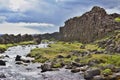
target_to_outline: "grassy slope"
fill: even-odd
[[[65,57],[69,55],[71,51],[75,51],[82,52],[89,50],[102,50],[100,47],[99,49],[97,44],[87,44],[85,45],[85,49],[81,49],[80,46],[84,45],[84,44],[76,42],[72,43],[66,42],[57,42],[53,44],[50,44],[48,48],[39,48],[33,49],[29,55],[30,56],[35,58],[36,59],[35,62],[43,62],[49,59],[49,60],[53,60],[54,59],[59,55],[61,55]],[[77,58],[77,56],[72,56],[70,59],[66,58],[64,58],[65,61],[69,61],[70,60],[71,61]],[[47,58],[44,60],[42,59]]]
[[[120,54],[113,53],[111,56],[109,53],[105,54],[92,54],[91,56],[87,56],[83,57],[72,55],[72,57],[68,58],[66,58],[66,56],[70,55],[70,52],[73,51],[77,51],[82,52],[90,50],[89,51],[95,50],[100,51],[102,50],[103,51],[106,49],[102,49],[100,46],[99,48],[97,43],[99,43],[97,42],[104,40],[102,41],[110,39],[112,35],[113,36],[114,34],[115,38],[112,40],[115,41],[116,44],[120,44],[120,31],[115,31],[114,33],[109,35],[110,36],[107,36],[103,39],[95,41],[94,43],[88,44],[84,44],[76,42],[72,43],[68,42],[57,42],[53,44],[50,44],[48,48],[39,48],[33,49],[29,55],[30,56],[35,58],[35,62],[42,62],[42,63],[46,61],[50,60],[54,62],[54,61],[58,61],[58,64],[55,64],[55,66],[60,66],[59,63],[60,62],[62,61],[58,58],[56,57],[59,55],[65,56],[64,57],[62,60],[63,61],[66,63],[74,61],[79,58],[80,58],[80,62],[78,63],[86,63],[86,64],[90,61],[95,60],[99,62],[101,62],[95,66],[102,66],[100,65],[104,66],[108,64],[114,64],[116,66],[120,66]],[[86,48],[82,49],[79,47],[84,45],[85,47]]]
[[[120,22],[120,17],[118,17],[116,18],[115,19],[116,22]]]
[[[23,42],[11,44],[0,44],[0,50],[1,50],[5,51],[7,48],[18,45],[26,45],[31,44],[35,44],[35,42],[33,41],[25,41]]]

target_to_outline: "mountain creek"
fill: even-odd
[[[17,61],[15,61],[17,55],[21,56],[23,60],[24,59],[27,60],[32,60],[35,58],[26,57],[27,54],[30,53],[31,50],[37,47],[40,48],[46,48],[48,44],[40,44],[38,45],[34,45],[16,46],[8,48],[4,53],[0,54],[0,56],[4,56],[5,57],[1,58],[0,59],[1,60],[6,62],[6,65],[2,66],[1,64],[0,69],[0,80],[84,80],[84,78],[81,72],[77,73],[72,73],[71,71],[64,68],[60,68],[59,71],[49,71],[42,73],[41,70],[40,65],[41,67],[41,63],[31,63],[33,62],[25,63],[24,62],[21,64],[17,64],[16,65]]]

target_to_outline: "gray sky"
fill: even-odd
[[[108,13],[120,13],[120,0],[0,0],[0,34],[8,33],[9,34],[20,34],[18,33],[24,34],[26,33],[31,34],[40,33],[53,32],[58,31],[59,27],[64,25],[64,22],[68,19],[75,16],[79,16],[84,13],[88,11],[94,6],[99,6],[105,8]]]

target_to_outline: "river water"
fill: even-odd
[[[8,48],[9,49],[2,54],[0,54],[0,56],[4,55],[2,56],[8,55],[9,57],[10,58],[6,57],[2,58],[2,60],[6,61],[6,66],[0,66],[0,74],[2,73],[7,77],[5,78],[0,78],[0,80],[84,80],[81,74],[82,73],[71,73],[70,70],[67,70],[63,68],[58,71],[50,71],[42,73],[41,74],[41,70],[42,69],[36,68],[41,66],[41,64],[39,63],[31,63],[33,62],[29,63],[22,64],[20,65],[14,63],[16,63],[15,61],[15,57],[18,55],[22,56],[22,58],[28,59],[28,58],[27,56],[27,58],[25,57],[31,50],[32,49],[36,48],[37,47],[42,48],[46,48],[47,46],[47,44],[41,44],[37,45],[32,45],[20,46],[16,46]],[[33,58],[29,58],[30,59],[31,59]]]

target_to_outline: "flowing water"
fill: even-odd
[[[39,63],[34,63],[30,62],[32,63],[20,64],[22,65],[14,64],[16,63],[15,61],[15,57],[18,55],[22,56],[22,58],[27,58],[25,57],[31,50],[32,49],[33,49],[37,47],[42,48],[46,48],[47,46],[47,44],[42,44],[38,45],[32,45],[20,46],[16,46],[8,48],[9,49],[2,54],[0,54],[4,56],[7,55],[9,56],[9,58],[7,57],[3,58],[2,60],[6,61],[6,66],[0,66],[0,74],[2,73],[7,77],[5,78],[0,78],[0,80],[84,80],[81,74],[79,73],[71,73],[70,71],[63,68],[58,71],[50,71],[42,73],[41,74],[41,69],[37,68],[41,66],[41,64]],[[28,58],[31,59],[33,58]]]

